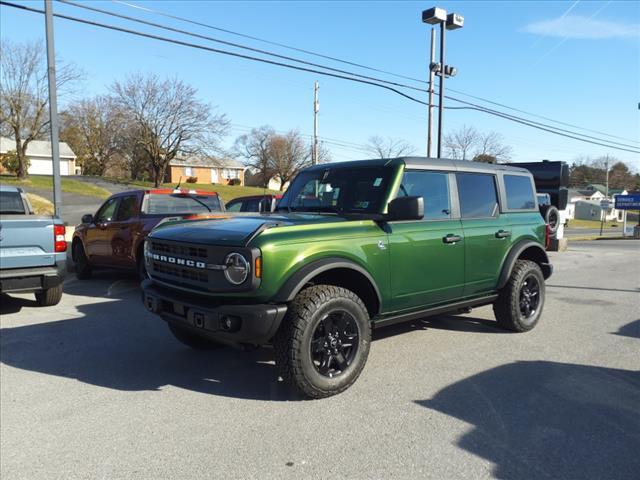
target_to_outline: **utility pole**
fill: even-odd
[[[605,161],[606,179],[606,187],[605,200],[609,201],[609,159],[608,154]],[[601,237],[603,233],[603,226],[606,215],[608,211],[608,208],[601,208],[601,218],[600,233]]]
[[[59,143],[59,131],[57,110],[56,80],[54,38],[53,31],[53,23],[52,0],[44,0],[45,12],[46,45],[47,55],[48,77],[49,108],[50,112],[50,127],[51,147],[53,174],[53,189],[54,211],[55,215],[61,217],[62,202],[60,170]]]
[[[428,129],[427,152],[427,157],[431,157],[432,149],[433,112],[433,99],[434,89],[435,71],[434,67],[435,61],[435,29],[433,26],[430,33],[431,41],[430,53],[429,74],[428,115]]]
[[[318,139],[317,135],[318,123],[318,114],[319,108],[318,95],[319,85],[316,80],[314,83],[314,100],[313,109],[314,115],[313,134],[312,157],[312,164],[315,165],[318,163]]]
[[[438,121],[438,140],[437,157],[442,159],[442,145],[443,123],[444,92],[445,76],[445,31],[446,33],[445,21],[441,22],[440,35],[440,59],[441,71],[439,89]]]

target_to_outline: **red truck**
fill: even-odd
[[[125,269],[135,269],[141,278],[147,278],[143,256],[144,241],[149,232],[161,222],[169,220],[187,219],[224,212],[224,205],[216,192],[182,189],[154,189],[152,190],[133,190],[115,194],[108,198],[94,215],[90,214],[82,216],[82,224],[76,227],[72,241],[72,257],[76,267],[76,274],[79,279],[90,278],[93,267],[107,267]]]

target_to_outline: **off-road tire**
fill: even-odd
[[[517,260],[515,264],[510,277],[506,285],[500,290],[498,299],[493,303],[493,309],[497,322],[502,328],[516,332],[525,332],[533,329],[538,322],[541,316],[545,299],[545,288],[544,277],[540,267],[537,263],[527,260]],[[521,311],[520,302],[521,289],[525,280],[530,277],[534,277],[537,281],[539,286],[539,294],[538,304],[534,315],[529,318],[525,318]]]
[[[168,323],[169,329],[176,339],[185,345],[196,350],[211,350],[219,348],[223,345],[214,341],[197,335],[191,332],[188,328],[172,323]]]
[[[560,213],[557,207],[553,206],[554,205],[550,205],[546,207],[544,213],[544,217],[545,223],[549,225],[549,234],[554,236],[557,232],[558,228],[560,224]]]
[[[137,272],[140,283],[149,278],[146,268],[146,266],[145,262],[143,258],[139,258],[137,262]]]
[[[341,287],[326,285],[315,285],[302,290],[290,304],[280,327],[273,340],[276,362],[280,376],[296,391],[306,397],[316,399],[339,394],[351,386],[362,372],[368,356],[371,338],[371,327],[369,315],[363,302],[354,292]],[[310,343],[317,326],[328,313],[337,310],[347,312],[357,325],[358,331],[357,348],[355,354],[348,367],[336,377],[330,378],[319,373],[314,366],[310,351]]]
[[[77,241],[72,246],[72,252],[73,260],[75,265],[75,269],[76,277],[81,280],[89,279],[91,277],[92,271],[91,265],[89,263],[84,250],[83,246],[81,242]]]
[[[63,286],[61,283],[60,285],[46,289],[40,292],[35,293],[36,302],[40,306],[53,306],[58,304],[61,300],[63,292]]]

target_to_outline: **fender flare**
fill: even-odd
[[[280,288],[274,298],[275,302],[291,302],[299,292],[311,279],[320,274],[336,268],[349,269],[361,274],[369,281],[375,292],[380,310],[382,306],[382,297],[379,289],[374,279],[368,271],[356,263],[347,259],[346,258],[326,258],[314,261],[304,266],[291,275]]]
[[[528,249],[533,247],[540,255],[543,260],[540,265],[545,279],[549,277],[552,272],[552,268],[545,250],[540,244],[531,240],[521,240],[512,246],[503,263],[497,287],[499,289],[505,286],[512,272],[515,263],[523,252]]]

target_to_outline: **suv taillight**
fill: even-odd
[[[545,224],[545,249],[548,249],[550,246],[550,226],[549,224]]]
[[[56,253],[63,252],[67,251],[66,232],[66,227],[63,225],[54,225],[54,250]]]

